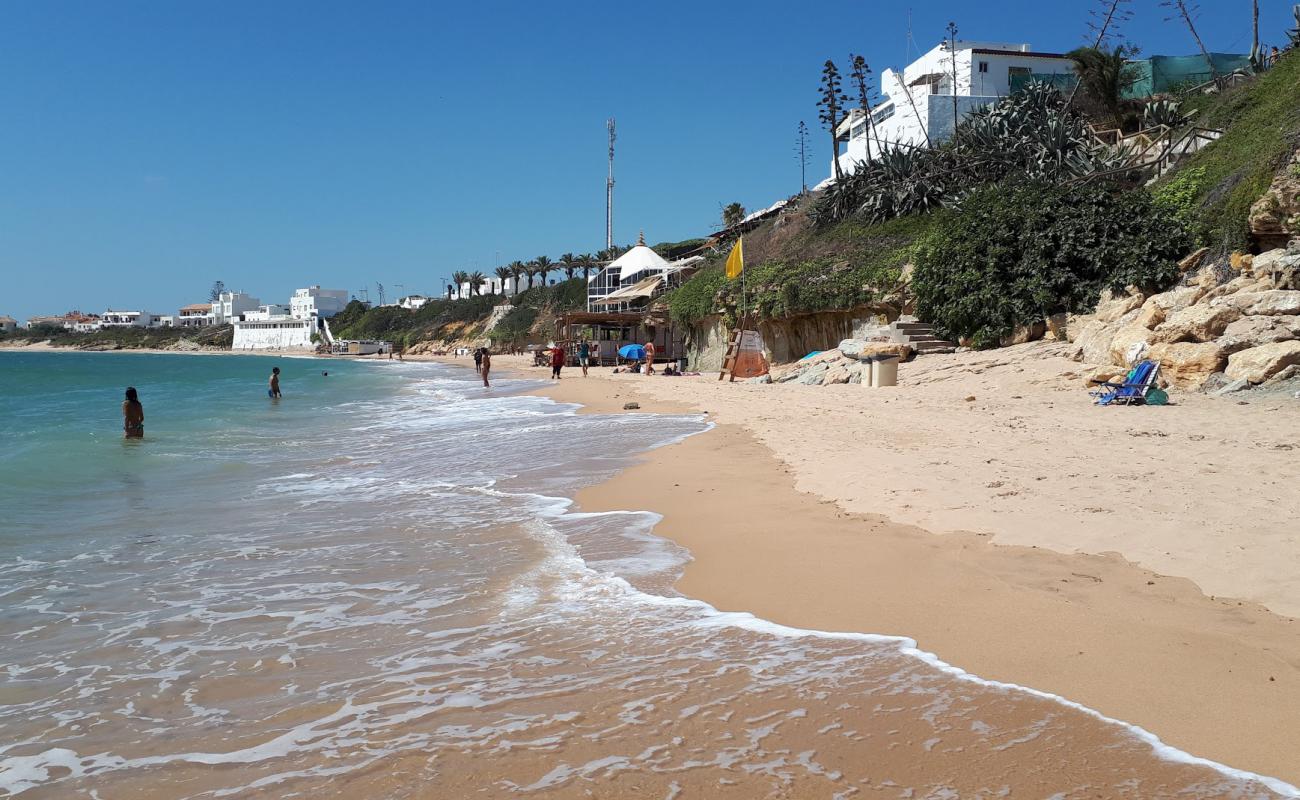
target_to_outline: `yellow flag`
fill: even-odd
[[[728,279],[734,279],[742,274],[744,268],[743,247],[743,237],[738,239],[727,259],[726,264],[726,275]]]

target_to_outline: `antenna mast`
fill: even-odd
[[[606,249],[611,249],[614,243],[613,234],[613,201],[615,180],[614,175],[614,158],[616,134],[615,129],[615,119],[610,117],[607,121],[608,141],[608,166],[607,189],[606,238]]]

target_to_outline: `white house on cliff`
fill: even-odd
[[[882,100],[872,111],[870,125],[862,109],[853,109],[837,130],[837,136],[848,144],[845,152],[839,155],[841,170],[847,174],[855,171],[857,163],[872,160],[883,147],[922,147],[943,141],[952,136],[954,129],[954,94],[956,101],[956,119],[960,120],[973,110],[993,103],[1011,94],[1014,85],[1033,75],[1073,74],[1073,62],[1064,55],[1032,52],[1030,45],[958,40],[951,50],[945,41],[905,68],[901,74],[888,68],[881,75]]]

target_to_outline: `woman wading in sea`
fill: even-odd
[[[483,348],[481,352],[481,359],[480,372],[483,382],[485,388],[491,388],[488,379],[491,366],[491,354],[487,348]]]
[[[124,421],[124,438],[144,438],[144,413],[142,405],[138,398],[137,390],[133,387],[127,387],[125,391],[125,399],[122,405],[122,409]]]

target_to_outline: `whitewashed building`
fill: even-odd
[[[0,316],[0,332],[9,333],[16,331],[18,327],[17,319],[7,316]]]
[[[187,305],[179,309],[175,323],[177,327],[199,328],[214,325],[213,303],[197,303]]]
[[[422,307],[432,299],[422,295],[415,294],[402,297],[398,300],[397,305],[402,308],[409,310],[417,310]]]
[[[258,298],[242,292],[222,292],[211,307],[214,325],[226,325],[242,319],[243,315],[258,308],[261,302]]]
[[[246,319],[234,322],[233,350],[284,350],[307,349],[314,347],[313,334],[319,334],[319,327],[322,321],[318,318],[296,319],[288,315],[280,315],[258,319],[246,314]]]
[[[342,311],[348,304],[348,290],[322,289],[318,284],[296,290],[290,300],[290,315],[297,319],[306,319],[312,317],[329,318]]]
[[[108,309],[100,318],[100,327],[106,328],[111,327],[158,327],[159,316],[149,312],[136,310],[116,310]]]
[[[870,124],[862,109],[853,109],[837,129],[837,137],[846,143],[846,151],[839,155],[841,170],[847,174],[855,171],[857,163],[871,160],[884,147],[922,147],[944,141],[953,135],[955,123],[975,109],[992,104],[1012,93],[1013,83],[1033,75],[1073,75],[1073,62],[1063,54],[1035,53],[1028,44],[963,41],[958,40],[952,50],[945,41],[905,68],[902,73],[887,68],[881,75],[881,92],[884,99],[872,110]]]

